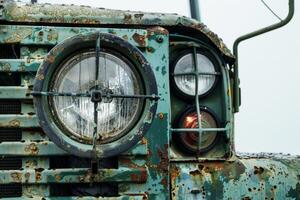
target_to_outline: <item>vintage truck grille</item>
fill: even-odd
[[[131,165],[126,162],[120,164],[120,159],[126,160],[129,157],[136,157],[144,159],[148,152],[147,142],[142,141],[130,151],[121,154],[120,156],[100,161],[99,173],[94,175],[91,172],[91,160],[72,156],[61,149],[50,140],[41,129],[36,116],[33,102],[33,98],[30,94],[38,68],[43,59],[48,52],[55,44],[50,45],[42,40],[32,37],[28,40],[25,39],[13,44],[6,44],[0,39],[0,60],[0,157],[0,198],[3,198],[19,200],[39,196],[47,198],[56,197],[61,200],[67,197],[74,199],[78,197],[113,197],[117,199],[124,199],[133,198],[125,193],[120,192],[120,187],[127,190],[132,190],[131,185],[143,184],[147,182],[148,170],[145,166]],[[18,31],[35,30],[27,27],[18,26],[9,26],[8,30],[13,31]],[[142,192],[130,192],[134,195],[133,199],[143,199],[146,193]]]

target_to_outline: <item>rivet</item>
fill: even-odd
[[[156,40],[158,43],[162,43],[164,39],[163,38],[162,36],[158,36],[156,39]]]
[[[164,114],[163,113],[159,113],[158,115],[159,119],[163,120],[162,119],[164,118]]]

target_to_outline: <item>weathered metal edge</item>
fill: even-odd
[[[234,60],[234,56],[221,39],[204,24],[198,21],[185,16],[174,14],[154,13],[131,11],[114,10],[99,8],[93,8],[86,6],[46,4],[26,4],[21,5],[12,1],[7,1],[4,5],[4,13],[3,20],[9,22],[39,23],[60,24],[82,24],[86,26],[99,25],[125,25],[148,26],[174,26],[193,29],[205,35],[222,53],[226,57],[231,61]]]

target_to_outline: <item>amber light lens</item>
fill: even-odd
[[[196,153],[198,148],[198,144],[199,134],[198,132],[187,132],[183,133],[179,133],[180,142],[183,146],[182,147],[189,152],[194,153]],[[215,145],[217,137],[217,132],[205,132],[205,130],[202,134],[201,141],[201,145],[199,149],[199,152],[203,153],[208,151]],[[181,128],[198,128],[198,122],[197,115],[196,111],[192,111],[185,115],[181,118]],[[207,111],[201,110],[201,127],[204,128],[218,128],[217,123],[213,116],[209,113]]]

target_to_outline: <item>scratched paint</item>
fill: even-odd
[[[215,95],[202,101],[204,105],[212,107],[229,127],[233,128],[233,117],[230,90],[230,78],[227,65],[232,65],[234,58],[230,51],[218,36],[201,23],[189,18],[173,14],[121,11],[93,8],[82,6],[52,5],[48,4],[22,5],[9,1],[0,7],[0,20],[5,21],[5,25],[0,25],[0,44],[9,45],[20,44],[20,49],[12,47],[14,51],[20,51],[20,59],[0,59],[0,72],[7,75],[12,74],[20,74],[21,84],[14,86],[0,86],[0,99],[9,99],[20,100],[22,110],[20,114],[0,114],[0,130],[13,129],[22,129],[22,141],[0,142],[0,154],[3,158],[14,156],[22,159],[22,169],[15,170],[7,169],[0,170],[0,190],[2,185],[22,184],[22,197],[6,198],[15,200],[28,199],[63,200],[67,197],[51,197],[50,189],[52,184],[70,184],[79,183],[89,185],[100,182],[113,182],[118,183],[118,197],[105,198],[88,196],[68,197],[68,199],[114,199],[118,200],[125,199],[244,199],[300,199],[300,184],[299,157],[269,154],[251,155],[247,154],[237,156],[234,150],[234,136],[233,131],[227,131],[213,150],[199,157],[185,155],[173,146],[171,139],[171,124],[176,117],[174,113],[179,113],[186,105],[179,101],[177,97],[170,95],[173,89],[169,82],[170,76],[170,61],[178,48],[191,48],[195,46],[207,45],[224,63],[220,71],[221,77]],[[149,63],[154,73],[160,98],[157,105],[157,112],[153,114],[146,113],[144,122],[151,125],[148,132],[134,147],[118,156],[118,167],[110,169],[100,169],[94,174],[90,168],[78,168],[50,169],[50,157],[69,156],[71,155],[60,148],[46,136],[41,128],[32,103],[33,97],[29,94],[32,90],[34,82],[50,78],[45,74],[35,74],[38,70],[43,71],[41,64],[46,60],[53,63],[62,51],[55,46],[72,37],[96,32],[98,31],[119,37],[138,48]],[[179,39],[173,36],[179,35],[189,30],[192,40]],[[52,54],[47,54],[52,48]],[[137,59],[137,55],[131,55]]]

